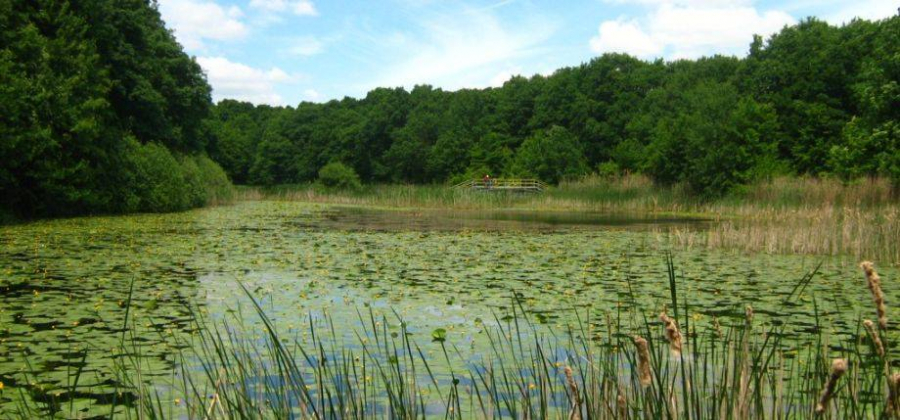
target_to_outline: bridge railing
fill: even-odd
[[[487,181],[479,179],[468,180],[452,186],[457,189],[471,189],[485,191],[522,191],[541,192],[547,189],[548,185],[540,180],[534,179],[521,179],[493,178]]]

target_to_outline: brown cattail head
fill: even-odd
[[[650,361],[649,346],[647,340],[641,337],[635,337],[634,342],[637,349],[638,363],[638,374],[640,383],[644,388],[649,387],[652,383],[652,379],[650,365]]]
[[[677,322],[672,318],[667,316],[667,315],[664,311],[660,316],[661,321],[665,324],[665,329],[666,337],[669,342],[671,351],[675,356],[680,356],[682,349],[682,336],[678,328]]]
[[[745,320],[748,327],[753,324],[752,323],[754,315],[754,311],[752,307],[753,306],[747,305],[745,309]]]
[[[620,393],[617,398],[618,419],[625,420],[627,419],[627,403],[626,399],[624,395]]]
[[[822,414],[827,410],[829,403],[832,398],[838,381],[843,374],[847,372],[848,365],[846,359],[833,359],[831,373],[826,383],[815,409],[816,414]]]
[[[715,330],[717,336],[721,338],[723,335],[722,328],[721,330],[721,325],[718,320],[717,317],[713,317],[713,324],[714,332]]]
[[[564,370],[568,387],[570,391],[570,401],[572,406],[569,415],[569,420],[581,420],[581,404],[579,390],[573,374],[573,370],[567,365]]]
[[[868,287],[872,295],[878,318],[880,328],[885,329],[887,328],[887,318],[880,278],[874,267],[874,263],[867,261],[863,261],[860,265],[864,272],[866,277]]]
[[[886,408],[889,418],[896,418],[900,417],[900,373],[894,373],[888,377],[888,399]]]
[[[881,357],[885,357],[885,350],[879,334],[875,327],[873,321],[866,319],[863,323],[866,330],[870,336],[872,340],[877,353]]]

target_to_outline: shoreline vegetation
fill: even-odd
[[[882,178],[864,178],[848,183],[836,179],[785,177],[753,183],[718,199],[701,199],[679,186],[658,186],[644,175],[626,175],[610,177],[589,176],[576,181],[565,181],[541,194],[522,194],[490,193],[455,190],[446,185],[368,185],[353,189],[329,189],[315,184],[268,187],[237,187],[235,201],[258,200],[293,201],[402,210],[415,209],[565,211],[645,214],[704,218],[716,221],[707,231],[677,230],[667,232],[669,239],[684,247],[703,246],[753,252],[846,255],[859,259],[872,258],[900,265],[900,201],[890,180]]]
[[[360,311],[353,343],[343,343],[325,313],[303,333],[284,334],[282,322],[268,318],[265,307],[245,285],[241,285],[252,302],[251,312],[228,319],[205,319],[201,309],[192,309],[197,333],[174,345],[177,362],[168,374],[149,376],[141,361],[140,321],[127,316],[132,301],[124,302],[125,317],[116,367],[117,378],[124,386],[117,394],[126,404],[111,412],[123,417],[144,419],[183,418],[294,418],[311,419],[418,418],[677,419],[892,419],[900,417],[900,374],[895,373],[893,341],[896,337],[883,298],[881,279],[871,262],[860,263],[862,274],[854,285],[868,288],[872,301],[862,306],[856,320],[833,326],[817,323],[799,333],[785,334],[786,324],[772,322],[749,306],[729,317],[696,322],[692,298],[678,294],[679,279],[672,258],[666,257],[670,300],[658,308],[639,307],[631,293],[627,313],[604,311],[602,327],[581,321],[592,317],[588,312],[566,331],[541,332],[520,302],[513,297],[506,313],[486,322],[482,338],[490,342],[488,353],[467,361],[447,330],[421,331],[394,315],[375,314],[371,309]],[[67,401],[77,387],[80,371],[72,373],[72,389],[34,401],[19,393],[20,409],[9,418],[56,418],[61,415],[79,415]],[[782,304],[795,305],[816,277],[816,270],[800,278]],[[846,341],[832,342],[832,329],[856,329]],[[440,346],[436,355],[422,350],[425,341]],[[261,321],[261,328],[248,327],[243,321],[255,316]],[[441,373],[434,365],[446,362],[450,370]]]

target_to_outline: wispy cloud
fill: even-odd
[[[423,16],[415,33],[395,33],[383,38],[383,42],[392,44],[391,49],[404,52],[403,57],[387,67],[368,88],[376,86],[399,86],[410,87],[416,84],[428,83],[450,89],[469,87],[484,87],[495,83],[497,74],[514,66],[516,60],[540,54],[542,43],[551,37],[557,28],[555,22],[544,17],[537,17],[527,22],[504,23],[487,9],[467,9],[460,13],[435,16]]]
[[[324,51],[324,42],[319,38],[312,36],[305,36],[293,38],[289,41],[289,47],[286,48],[286,52],[291,55],[304,56],[311,56],[319,54]]]

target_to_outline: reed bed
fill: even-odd
[[[889,180],[882,178],[865,178],[849,183],[827,178],[778,178],[753,184],[716,200],[702,200],[690,194],[681,186],[658,186],[642,175],[625,175],[614,179],[591,176],[575,181],[565,182],[543,194],[491,194],[456,190],[440,185],[375,185],[353,192],[323,192],[311,186],[289,186],[270,189],[242,188],[238,195],[241,200],[280,200],[405,209],[426,209],[563,211],[676,215],[709,219],[715,222],[708,230],[672,230],[661,231],[677,245],[686,248],[697,246],[753,252],[846,255],[858,259],[870,258],[900,265],[900,200]]]
[[[462,418],[497,419],[865,419],[898,418],[900,375],[893,370],[889,341],[893,331],[862,317],[881,317],[877,303],[857,321],[857,339],[831,344],[826,324],[797,334],[785,334],[785,324],[760,322],[748,306],[744,318],[704,325],[692,322],[692,299],[677,294],[679,281],[672,259],[667,257],[670,297],[659,318],[645,316],[656,308],[642,308],[604,313],[602,325],[586,322],[588,313],[564,331],[546,331],[531,323],[524,304],[512,298],[508,314],[498,315],[484,333],[490,350],[477,359],[465,358],[444,330],[425,332],[414,330],[395,314],[377,316],[373,311],[361,312],[350,343],[327,316],[309,324],[305,339],[280,333],[278,324],[267,316],[263,303],[251,299],[256,315],[263,325],[261,338],[249,331],[242,318],[210,320],[195,310],[197,333],[176,344],[178,362],[166,382],[151,385],[141,360],[135,320],[126,320],[117,370],[124,400],[133,402],[110,413],[119,418],[260,419],[391,419]],[[76,412],[66,412],[66,403],[23,401],[20,410],[9,418],[78,417]],[[878,277],[871,263],[864,263],[857,284],[864,287]],[[816,274],[802,276],[785,305],[800,296]],[[438,344],[440,351],[431,357],[422,349],[424,339]],[[880,335],[878,340],[864,338],[863,330]]]

